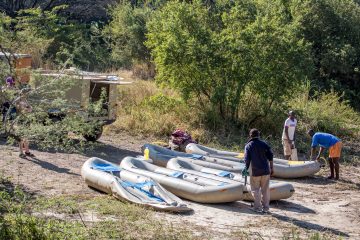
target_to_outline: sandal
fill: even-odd
[[[25,155],[31,157],[35,157],[35,155],[29,152],[25,152]]]
[[[26,155],[24,153],[20,153],[19,156],[21,158],[26,159]]]

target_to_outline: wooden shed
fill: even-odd
[[[27,83],[30,81],[30,71],[32,64],[32,56],[29,54],[25,54],[13,53],[15,54],[8,53],[4,53],[0,52],[0,59],[6,61],[10,60],[15,69],[15,80],[22,84]]]

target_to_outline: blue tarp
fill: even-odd
[[[100,163],[96,163],[98,164],[93,164],[92,167],[93,169],[107,172],[120,172],[121,170],[122,169],[118,166],[112,164]]]
[[[232,174],[231,173],[226,171],[224,171],[220,172],[218,175],[217,173],[218,176],[230,178]]]
[[[120,180],[119,182],[124,188],[129,187],[133,187],[131,188],[137,189],[144,193],[150,198],[156,201],[161,202],[165,202],[163,199],[144,189],[142,189],[146,186],[153,186],[156,184],[152,181],[147,181],[140,183],[135,183],[127,181]]]
[[[191,154],[191,158],[199,160],[203,159],[203,155],[195,154]]]
[[[179,171],[175,171],[177,172],[172,173],[170,176],[178,178],[182,177],[184,173]]]

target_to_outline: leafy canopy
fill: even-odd
[[[195,96],[205,106],[209,105],[221,114],[224,118],[236,120],[242,97],[247,90],[261,97],[264,107],[262,115],[274,104],[281,103],[283,97],[291,94],[293,89],[311,74],[312,66],[308,45],[299,35],[299,22],[289,17],[290,8],[281,1],[235,1],[231,4],[226,2],[216,2],[210,9],[200,1],[195,1],[191,3],[174,1],[167,4],[154,15],[148,25],[148,40],[146,44],[151,50],[157,69],[156,81],[161,84],[168,85],[180,91],[186,100]]]

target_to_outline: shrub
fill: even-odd
[[[328,132],[341,137],[355,137],[359,136],[360,126],[359,122],[360,116],[349,104],[348,101],[343,100],[343,94],[340,94],[333,91],[325,92],[317,92],[310,98],[310,85],[308,84],[302,86],[294,97],[288,100],[291,108],[298,112],[300,120],[300,129],[304,132],[309,129],[312,128],[318,131]]]
[[[156,82],[178,90],[184,99],[191,99],[195,98],[220,116],[225,120],[237,121],[239,105],[247,89],[256,94],[261,103],[268,103],[267,108],[272,108],[274,104],[282,102],[284,96],[289,95],[293,88],[311,74],[312,66],[308,44],[298,37],[298,29],[299,23],[295,20],[289,22],[286,6],[279,0],[270,5],[261,1],[244,1],[227,4],[223,2],[215,2],[212,6],[212,12],[200,0],[190,2],[169,2],[155,13],[148,24],[147,45],[151,50],[157,69]]]
[[[170,134],[174,129],[178,128],[185,129],[189,131],[194,131],[194,137],[201,138],[207,138],[207,131],[204,130],[201,118],[200,111],[189,102],[185,102],[173,91],[165,88],[161,89],[157,88],[154,82],[144,81],[136,81],[133,85],[124,87],[121,88],[120,93],[118,117],[117,121],[113,124],[112,129],[115,130],[125,130],[133,134],[145,134],[158,137],[164,137]]]
[[[112,19],[108,25],[104,28],[103,35],[109,42],[112,50],[111,57],[123,67],[130,67],[135,63],[143,63],[150,64],[150,55],[149,51],[145,45],[147,29],[146,27],[146,23],[152,11],[150,7],[141,7],[133,6],[129,3],[120,2],[111,12],[110,11]]]

